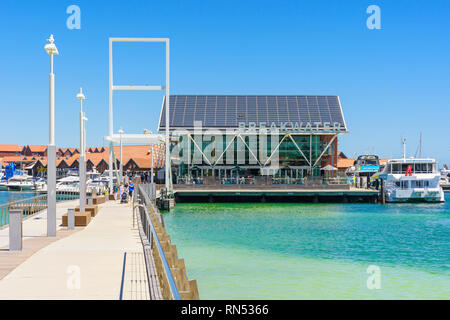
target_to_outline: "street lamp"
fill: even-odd
[[[125,132],[121,129],[118,131],[120,135],[120,182],[122,185],[123,181],[123,170],[122,153],[122,134]]]
[[[56,237],[56,152],[54,128],[54,87],[53,59],[53,55],[58,55],[59,53],[54,42],[53,33],[47,41],[50,42],[43,47],[50,56],[49,92],[49,144],[47,150],[48,161],[47,166],[47,237]]]
[[[80,182],[79,186],[80,198],[79,197],[80,203],[80,212],[85,212],[86,198],[86,171],[85,150],[85,146],[84,119],[85,119],[82,106],[83,106],[83,100],[85,100],[85,97],[82,91],[82,88],[80,88],[80,92],[75,97],[80,100],[80,146],[79,169],[79,178]]]

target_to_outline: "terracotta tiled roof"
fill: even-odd
[[[61,158],[56,160],[56,165],[57,167],[60,166],[61,163],[64,162],[69,166],[69,164],[67,162],[65,158]]]
[[[86,161],[91,161],[94,166],[96,166],[103,160],[107,162],[108,164],[109,160],[109,154],[108,154],[104,152],[102,153],[87,153],[86,156]]]
[[[353,165],[356,159],[352,158],[338,158],[337,161],[337,167],[340,168],[347,168]]]
[[[47,165],[47,158],[40,158],[36,161],[41,163],[43,167],[46,167]]]
[[[47,145],[28,145],[29,149],[30,147],[31,152],[45,152],[47,149]]]
[[[0,153],[1,151],[6,152],[21,152],[23,149],[24,148],[16,144],[0,144]]]
[[[151,160],[151,146],[147,145],[127,145],[123,147],[123,163],[125,167],[131,159],[136,165],[140,168],[149,168]],[[103,161],[109,164],[109,147],[92,147],[86,149],[93,151],[86,154],[86,160],[93,164],[94,166],[98,166]],[[73,166],[74,162],[79,160],[78,148],[59,148],[58,150],[63,154],[68,151],[70,151],[71,156],[59,156],[55,164],[58,166],[64,161],[69,166]],[[43,166],[47,166],[47,157],[33,156],[35,157],[6,156],[1,159],[2,165],[5,165],[9,162],[18,162],[25,159],[29,160],[24,162],[39,161]],[[163,145],[154,145],[154,165],[156,168],[164,165],[165,154]],[[32,152],[43,152],[47,149],[47,145],[29,145]],[[114,149],[116,160],[120,162],[120,146],[115,146]],[[18,152],[22,151],[21,147],[17,145],[0,145],[0,152],[2,146],[16,146],[13,148],[9,147],[9,150],[13,150]]]
[[[66,161],[66,162],[69,166],[73,166],[71,165],[79,158],[80,154],[77,153],[69,157]]]
[[[130,161],[133,161],[139,168],[144,169],[144,168],[147,169],[151,167],[151,158],[149,157],[145,158],[141,158],[133,157],[128,160],[125,165],[128,165]],[[156,166],[156,161],[155,164]]]
[[[7,163],[12,162],[19,162],[21,161],[23,157],[21,156],[6,156],[4,157],[3,158],[3,162]]]

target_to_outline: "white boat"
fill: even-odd
[[[35,184],[32,178],[32,176],[20,174],[21,175],[15,175],[9,179],[8,180],[5,184],[7,188],[7,190],[16,191],[30,191],[35,189]]]
[[[0,191],[6,191],[8,190],[7,183],[6,181],[1,181],[0,184]]]
[[[397,159],[389,160],[383,170],[375,174],[371,178],[372,181],[382,178],[385,182],[385,194],[386,202],[445,202],[444,193],[440,183],[440,176],[435,159],[421,159],[413,158],[407,159]]]
[[[56,191],[59,193],[66,193],[79,194],[80,190],[80,180],[78,175],[69,175],[65,177],[58,180],[56,184]],[[93,172],[88,172],[86,182],[86,191],[89,195],[94,192],[98,194],[105,192],[105,187],[100,183],[93,181],[92,178],[97,176],[97,173]],[[43,192],[47,192],[47,186],[46,184],[38,191]]]
[[[450,192],[450,169],[446,166],[443,167],[445,168],[441,170],[441,173],[440,184],[443,189],[444,192]]]

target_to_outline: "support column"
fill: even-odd
[[[68,210],[68,217],[67,215],[68,223],[68,228],[69,230],[73,230],[75,226],[75,209],[71,208],[69,209]]]
[[[47,171],[47,236],[52,237],[56,236],[56,145],[49,145],[47,151],[48,156]]]
[[[86,198],[86,166],[85,157],[84,155],[80,155],[79,160],[79,173],[80,185],[79,189],[80,193],[80,212],[85,212]]]
[[[110,142],[109,151],[109,193],[112,194],[113,194],[113,152],[114,152],[113,148],[113,144],[114,143]]]
[[[9,250],[12,251],[21,251],[22,249],[22,237],[23,233],[22,226],[22,210],[10,210],[9,213]]]

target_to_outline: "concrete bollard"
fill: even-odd
[[[68,223],[68,230],[73,230],[75,226],[75,209],[71,208],[69,208],[68,211],[68,217],[67,215]]]
[[[23,233],[22,226],[22,210],[10,210],[9,213],[9,250],[12,251],[21,251],[22,249],[22,237]]]

